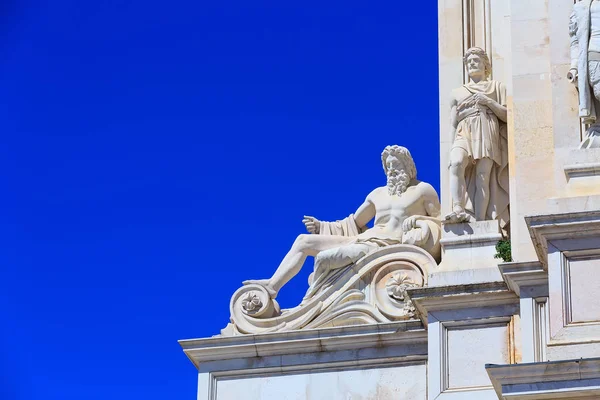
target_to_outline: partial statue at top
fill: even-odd
[[[220,334],[224,336],[386,322],[415,318],[415,309],[406,293],[409,288],[426,286],[429,271],[436,269],[440,258],[441,221],[439,199],[434,187],[416,179],[417,170],[407,148],[394,145],[385,148],[382,154],[383,167],[387,177],[387,185],[374,189],[355,213],[342,220],[331,222],[320,221],[313,217],[306,216],[303,221],[309,233],[299,235],[271,278],[260,280],[248,280],[234,293],[230,302],[231,322]],[[314,270],[309,279],[309,287],[302,301],[297,307],[281,310],[275,298],[284,285],[300,271],[308,256],[315,257]],[[373,218],[375,222],[371,228],[366,226]]]
[[[302,220],[310,234],[300,234],[271,278],[263,280],[247,280],[244,284],[257,284],[264,287],[273,299],[286,283],[299,272],[308,256],[315,256],[315,270],[309,279],[310,287],[304,299],[309,298],[321,285],[330,272],[350,264],[381,247],[397,244],[410,244],[423,248],[439,261],[440,253],[439,239],[440,235],[440,205],[438,195],[434,188],[429,184],[416,179],[416,168],[410,152],[404,147],[393,145],[385,148],[382,154],[383,167],[387,177],[387,186],[379,187],[372,191],[355,213],[342,220],[334,222],[324,222],[308,215]],[[373,228],[368,228],[366,224],[375,218]]]
[[[499,220],[502,230],[507,234],[509,221],[509,209],[508,176],[506,88],[503,84],[490,78],[491,72],[491,64],[487,55],[483,49],[476,47],[469,48],[463,58],[469,77],[469,82],[452,91],[451,110],[452,137],[453,141],[450,156],[450,170],[449,185],[452,197],[452,212],[444,218],[446,223],[492,220]]]
[[[579,148],[600,148],[600,122],[597,115],[600,111],[600,0],[583,0],[574,4],[570,19],[569,31],[570,37],[570,49],[571,63],[567,78],[578,88],[579,102],[579,116],[584,124],[590,125]]]

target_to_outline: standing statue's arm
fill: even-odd
[[[568,80],[573,83],[577,81],[578,70],[579,48],[579,43],[577,33],[578,28],[576,14],[574,9],[570,16],[569,30],[570,42],[570,59],[571,57],[570,69],[567,75]]]
[[[456,133],[456,129],[459,121],[458,121],[457,100],[453,97],[450,104],[451,106],[450,116],[451,124],[451,143],[453,143],[455,138]]]

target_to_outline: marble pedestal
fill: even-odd
[[[503,238],[498,221],[482,221],[480,222],[449,224],[444,224],[441,241],[442,251],[442,261],[438,268],[429,273],[428,286],[435,286],[456,285],[489,282],[502,282],[502,277],[497,267],[499,260],[494,257],[496,253],[495,245]]]
[[[368,399],[389,400],[394,399],[427,400],[426,378],[427,344],[427,333],[418,319],[403,322],[305,330],[277,333],[185,340],[179,342],[185,353],[198,369],[198,400],[260,399],[265,400],[331,400]]]
[[[519,352],[520,344],[519,305],[517,296],[501,282],[410,289],[408,293],[428,331],[428,398],[443,400],[496,400],[497,396],[486,373],[485,365],[489,363],[513,364],[521,360]]]
[[[598,188],[600,185],[600,148],[594,148],[592,149],[579,149],[570,151],[564,162],[564,172],[567,179],[566,192],[569,196],[580,196],[597,194]]]

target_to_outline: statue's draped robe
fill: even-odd
[[[474,214],[474,203],[476,188],[476,161],[486,157],[494,161],[490,177],[489,188],[490,198],[486,212],[486,220],[499,220],[504,233],[508,233],[509,225],[509,178],[508,171],[507,130],[506,123],[498,119],[491,109],[482,105],[476,106],[472,100],[473,95],[478,92],[498,102],[501,106],[506,106],[506,89],[502,83],[492,80],[488,80],[477,83],[469,83],[455,90],[454,97],[461,100],[457,105],[458,122],[454,142],[452,148],[461,148],[467,152],[470,162],[465,172],[466,186],[466,195],[463,203],[467,212]]]
[[[579,2],[575,3],[570,18],[569,32],[570,36],[570,51],[571,63],[570,68],[578,70],[578,77],[579,115],[583,122],[590,124],[596,122],[597,105],[598,101],[593,97],[588,77],[589,75],[588,50],[590,34],[590,14],[591,0],[584,0]]]
[[[418,228],[405,232],[400,232],[394,235],[379,229],[380,227],[376,226],[370,229],[357,226],[353,213],[345,219],[333,222],[321,221],[319,235],[333,235],[347,237],[347,242],[337,247],[320,252],[315,258],[314,272],[309,277],[309,288],[304,298],[305,302],[323,288],[328,286],[333,282],[344,272],[346,267],[356,262],[360,259],[381,247],[403,243],[416,245],[431,253],[435,258],[439,258],[441,230],[439,219],[420,215],[416,224]]]

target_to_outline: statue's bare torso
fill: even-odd
[[[394,237],[400,239],[404,231],[403,226],[404,221],[409,217],[414,216],[424,216],[439,217],[439,202],[435,191],[432,186],[424,182],[414,181],[402,195],[389,195],[387,187],[380,187],[371,192],[367,197],[366,201],[356,213],[357,223],[362,222],[361,218],[364,216],[360,214],[364,206],[372,209],[364,211],[374,213],[374,226],[361,234],[360,237],[376,237],[383,234],[387,237]]]

